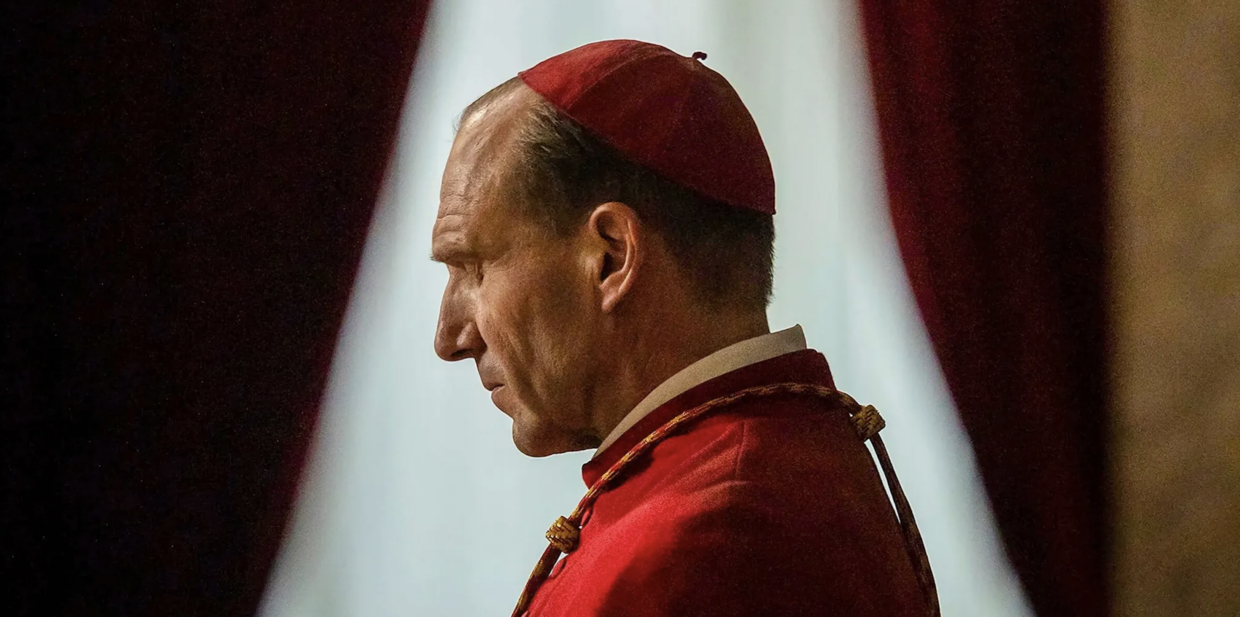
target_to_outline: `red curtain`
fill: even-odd
[[[1108,609],[1106,578],[1108,522],[1105,476],[1105,367],[1103,91],[1103,12],[1099,1],[1046,3],[994,0],[948,3],[925,0],[862,0],[892,219],[913,290],[974,451],[1006,548],[1035,610],[1041,615],[1104,615]]]
[[[397,126],[428,1],[369,0],[361,2],[18,2],[5,7],[4,68],[11,79],[5,106],[9,139],[4,170],[3,418],[0,454],[6,490],[1,517],[6,615],[249,615],[254,613],[283,531],[368,226]]]

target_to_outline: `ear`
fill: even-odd
[[[607,202],[596,207],[589,217],[585,230],[594,249],[592,253],[592,265],[596,271],[603,312],[610,312],[623,300],[635,283],[646,251],[646,244],[641,223],[633,209],[621,202]]]

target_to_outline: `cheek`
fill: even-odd
[[[570,378],[579,349],[588,345],[590,330],[588,290],[562,268],[531,268],[529,272],[509,272],[491,277],[479,291],[478,326],[491,352],[495,354],[509,378],[540,391],[573,386],[559,381]]]

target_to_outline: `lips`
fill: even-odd
[[[492,374],[499,371],[493,371],[489,366],[485,367],[479,361],[476,366],[479,377],[484,388],[489,391],[493,391],[502,385],[498,378],[500,376]]]
[[[491,397],[492,403],[503,411],[498,401],[498,393],[504,388],[503,384],[484,372],[480,366],[479,374],[483,387],[491,393]]]
[[[512,415],[500,403],[499,399],[500,395],[500,392],[504,390],[504,385],[499,385],[492,389],[491,392],[490,397],[493,404],[499,410],[507,415]]]

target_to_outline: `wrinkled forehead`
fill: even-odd
[[[533,91],[524,89],[499,98],[473,110],[464,118],[454,141],[445,167],[440,196],[440,215],[464,213],[494,200],[484,198],[503,189],[504,181],[512,170],[517,142]]]
[[[438,213],[432,236],[432,257],[441,261],[466,251],[471,253],[486,250],[502,237],[504,230],[514,225],[516,212],[507,183],[513,168],[515,139],[520,128],[519,119],[512,109],[495,108],[491,105],[464,121],[455,139],[444,171]]]

